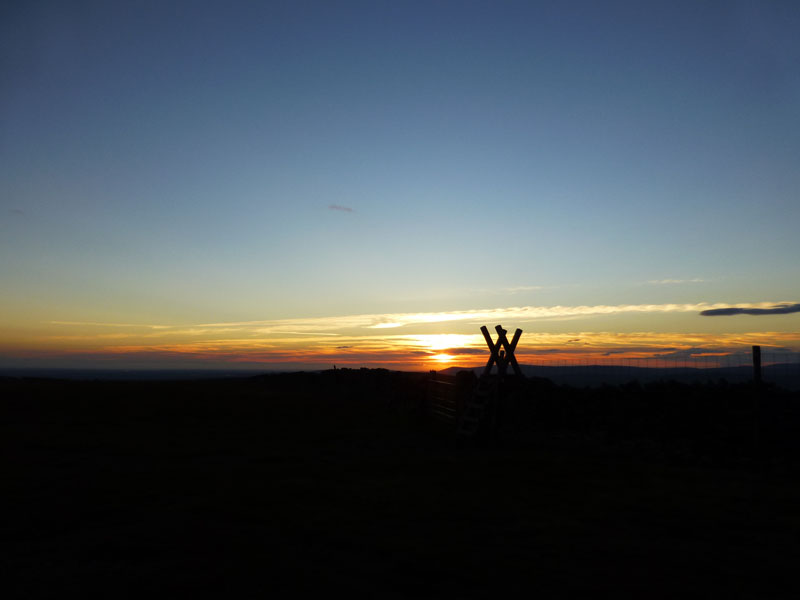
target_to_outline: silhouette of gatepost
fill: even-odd
[[[497,333],[497,342],[493,340],[486,326],[482,326],[481,330],[490,352],[490,357],[472,393],[459,417],[457,433],[462,436],[473,436],[488,427],[488,433],[491,439],[496,438],[498,415],[498,408],[500,400],[504,393],[504,382],[508,366],[511,365],[515,376],[519,379],[525,379],[514,353],[522,333],[522,329],[517,329],[510,343],[507,338],[507,331],[501,325],[497,325],[495,329]],[[492,376],[492,369],[496,364],[497,374]]]
[[[490,357],[484,370],[482,377],[490,376],[493,365],[497,365],[498,376],[502,377],[505,375],[508,365],[511,364],[515,374],[519,377],[524,377],[514,355],[515,350],[522,333],[521,328],[516,330],[511,342],[509,343],[506,336],[507,330],[503,329],[501,325],[497,325],[495,328],[498,334],[498,339],[496,343],[492,340],[490,333],[485,325],[480,328],[490,352]]]

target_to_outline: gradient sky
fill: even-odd
[[[116,2],[5,2],[0,12],[0,366],[179,366],[357,364],[426,368],[431,356],[466,349],[459,361],[477,360],[481,324],[524,328],[520,352],[582,356],[627,349],[629,356],[701,349],[729,351],[753,343],[800,351],[800,314],[699,316],[708,307],[763,307],[800,302],[800,4],[793,2]]]

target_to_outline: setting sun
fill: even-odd
[[[430,357],[437,362],[442,363],[447,363],[453,360],[454,356],[444,353],[433,355]]]

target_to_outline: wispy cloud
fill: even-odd
[[[481,348],[477,347],[476,348],[468,347],[456,347],[452,348],[448,348],[440,351],[445,354],[458,355],[475,355],[488,358],[489,353],[486,347]]]
[[[766,308],[745,306],[708,309],[701,312],[701,316],[714,316],[749,315],[772,315],[796,313],[800,312],[800,303],[792,304],[785,303]]]
[[[707,279],[697,278],[690,279],[672,279],[650,280],[647,283],[651,285],[668,285],[679,284],[696,283],[700,283],[707,282]]]
[[[350,213],[354,212],[354,209],[350,207],[345,206],[336,204],[331,204],[328,206],[329,210],[345,212]]]
[[[515,294],[525,292],[530,292],[555,289],[558,286],[532,285],[521,285],[511,286],[497,285],[499,286],[489,287],[473,288],[467,291],[474,293],[501,294]]]
[[[521,286],[516,286],[501,288],[501,290],[512,294],[522,292],[535,291],[539,291],[547,288],[545,286],[533,285],[523,285]]]
[[[22,210],[17,208],[9,209],[9,213],[15,216],[24,216],[25,214],[26,213]]]
[[[374,329],[381,329],[428,323],[459,321],[482,321],[499,322],[511,320],[521,323],[542,320],[552,320],[557,319],[568,320],[593,316],[644,313],[687,313],[710,310],[725,307],[721,304],[693,303],[691,304],[649,304],[557,306],[530,306],[432,313],[420,313],[371,315],[367,318],[375,318],[377,322],[365,326]],[[748,308],[766,308],[775,304],[773,303],[748,304]]]
[[[134,328],[157,329],[169,329],[175,327],[170,325],[139,324],[131,323],[119,323],[80,321],[49,321],[50,324],[66,326],[81,326],[121,328]]]
[[[334,333],[322,332],[300,331],[284,331],[280,333],[291,335],[297,335],[320,336],[338,336],[341,334]]]
[[[778,314],[799,311],[800,304],[764,302],[742,305],[733,309],[726,304],[693,303],[689,304],[648,304],[553,306],[526,306],[439,312],[367,314],[321,317],[209,323],[182,325],[87,322],[79,321],[50,321],[52,325],[89,328],[125,328],[177,334],[184,333],[215,335],[227,331],[239,331],[249,336],[270,337],[285,335],[322,336],[351,335],[357,332],[392,330],[407,327],[452,323],[504,323],[521,324],[533,322],[558,320],[567,321],[609,315],[660,313],[699,313],[705,315],[738,314],[742,311],[750,311],[744,314]]]

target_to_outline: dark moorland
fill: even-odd
[[[4,467],[2,520],[3,586],[16,597],[102,594],[106,596],[229,594],[244,595],[355,594],[387,598],[501,596],[533,593],[546,597],[605,595],[668,598],[702,592],[721,597],[793,597],[800,588],[796,567],[800,562],[800,396],[766,386],[651,383],[584,389],[556,386],[542,379],[526,381],[501,408],[496,439],[458,440],[446,426],[428,417],[425,374],[344,370],[209,381],[105,382],[10,378],[0,380]]]

